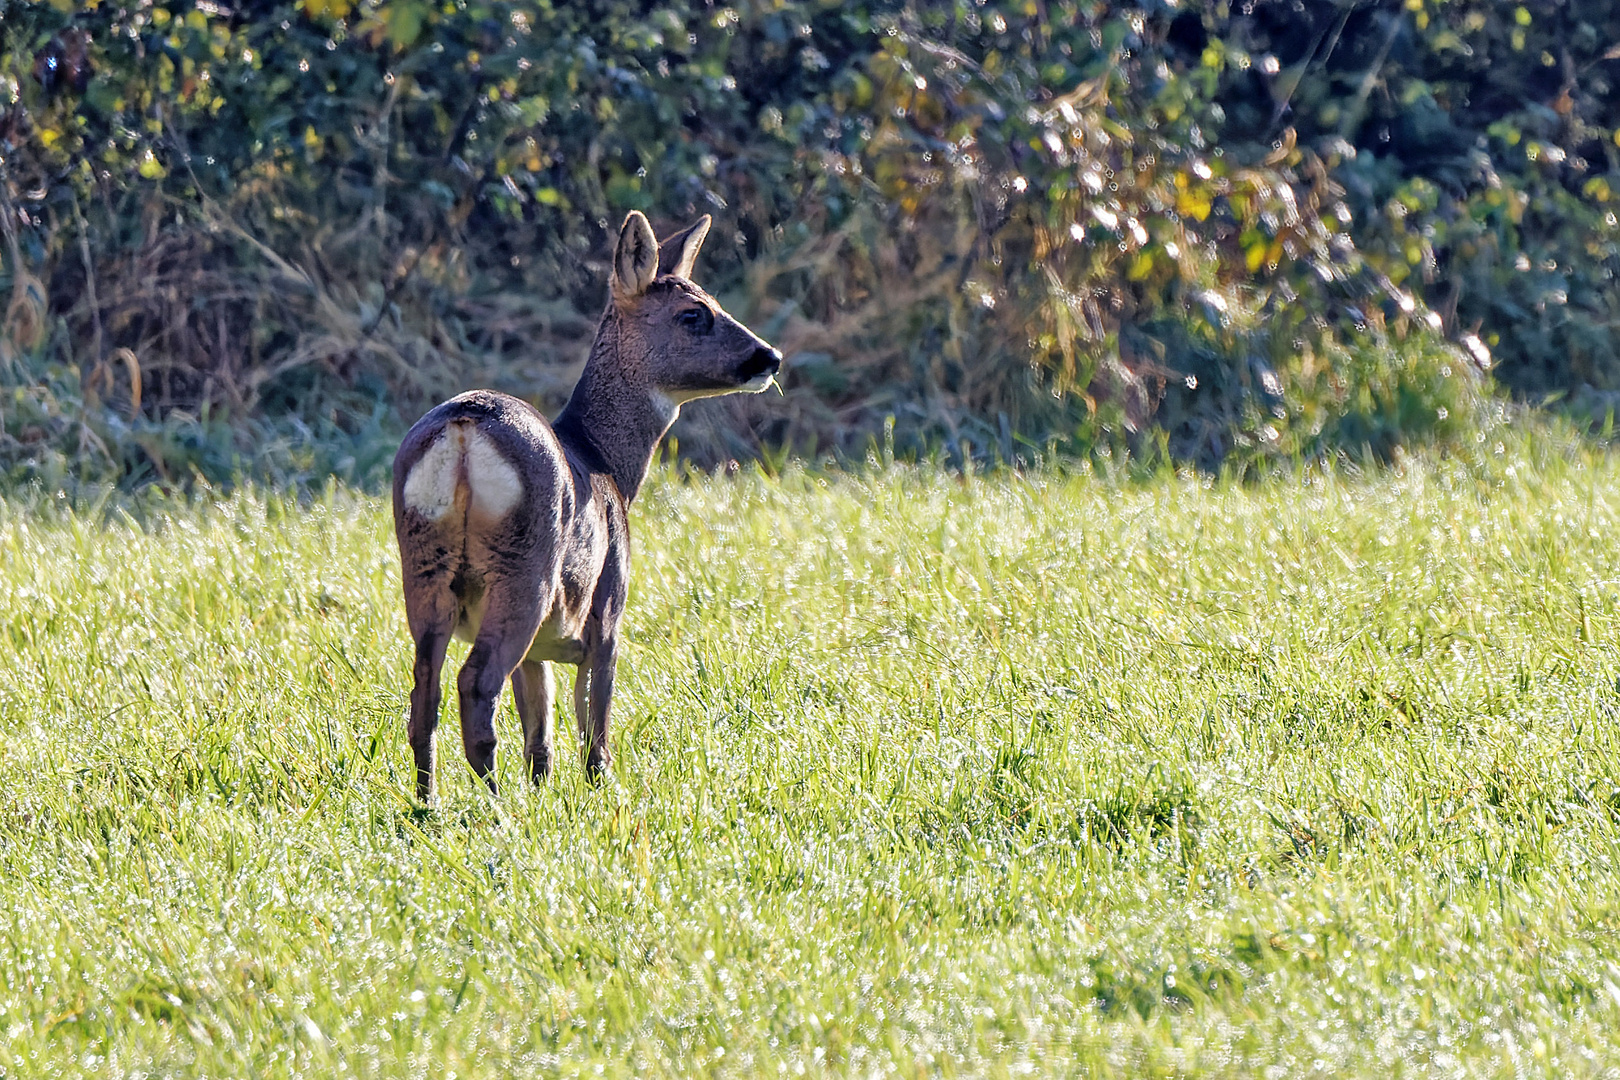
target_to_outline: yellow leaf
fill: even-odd
[[[304,0],[303,5],[307,17],[312,18],[328,17],[334,20],[342,19],[347,17],[353,5],[350,0]]]
[[[137,167],[140,176],[150,180],[159,179],[166,175],[166,170],[149,147],[141,158]]]
[[[1185,216],[1190,216],[1200,222],[1204,221],[1208,216],[1211,210],[1211,201],[1208,195],[1201,191],[1190,189],[1178,191],[1176,203],[1177,212]]]
[[[1245,264],[1248,271],[1252,273],[1258,270],[1265,259],[1266,253],[1266,247],[1262,242],[1248,248],[1245,253]]]
[[[1151,273],[1153,266],[1153,257],[1145,250],[1139,253],[1128,271],[1128,280],[1137,281],[1143,280]]]

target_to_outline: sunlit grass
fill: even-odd
[[[339,490],[305,507],[250,493],[209,505],[147,504],[140,524],[122,514],[0,502],[0,785],[0,1070],[7,1075],[461,1075],[993,1075],[1598,1074],[1620,1058],[1620,662],[1620,461],[1522,448],[1362,477],[1331,473],[1239,486],[1183,475],[1130,483],[1054,472],[968,479],[896,466],[866,476],[654,480],[638,506],[630,623],[616,703],[616,783],[592,790],[571,758],[540,791],[523,783],[509,695],[499,714],[503,795],[489,799],[464,771],[453,708],[441,727],[441,806],[415,808],[404,729],[410,658],[386,503]]]

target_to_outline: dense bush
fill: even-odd
[[[1620,16],[1602,0],[1244,4],[922,2],[898,4],[765,0],[721,6],[325,0],[84,5],[0,0],[0,217],[5,223],[0,459],[13,474],[225,477],[259,460],[280,474],[373,473],[399,428],[434,398],[470,384],[499,384],[555,408],[567,391],[603,296],[601,258],[618,217],[636,207],[671,227],[707,211],[719,219],[702,271],[727,302],[790,352],[787,398],[694,409],[677,434],[703,457],[744,453],[759,441],[811,451],[860,446],[892,416],[902,441],[1015,455],[1022,439],[1083,447],[1155,431],[1172,453],[1208,461],[1453,438],[1469,424],[1479,386],[1466,369],[1494,352],[1501,383],[1532,396],[1563,391],[1600,416],[1620,381],[1615,335],[1619,181],[1615,52]]]

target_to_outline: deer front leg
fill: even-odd
[[[594,783],[603,779],[610,769],[612,757],[609,741],[609,724],[617,655],[616,634],[600,641],[587,660],[590,670],[589,691],[588,730],[585,734],[585,766],[587,778]]]
[[[552,768],[555,688],[552,664],[548,661],[525,661],[512,672],[512,683],[517,709],[524,730],[524,751],[532,780],[538,784],[549,776]]]

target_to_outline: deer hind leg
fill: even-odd
[[[588,708],[590,685],[590,671],[588,657],[577,666],[573,689],[574,715],[578,732],[578,746],[588,745],[590,734],[590,726],[588,714]]]
[[[475,774],[485,779],[493,793],[497,788],[493,775],[496,743],[493,721],[495,706],[501,689],[530,648],[550,597],[541,597],[532,584],[526,586],[519,580],[486,580],[487,603],[479,631],[457,677],[464,753]]]
[[[517,708],[524,732],[524,753],[529,765],[531,779],[537,784],[550,775],[553,762],[553,741],[555,686],[551,662],[524,660],[512,673],[512,685]]]
[[[417,797],[425,803],[431,795],[434,766],[434,733],[438,723],[442,695],[440,674],[454,624],[456,605],[447,583],[416,579],[407,594],[408,621],[415,648],[408,728],[408,737],[415,760]]]
[[[609,727],[611,704],[616,670],[617,642],[616,637],[598,641],[581,668],[582,673],[588,664],[590,670],[588,710],[580,713],[584,736],[586,777],[594,783],[603,779],[611,767],[611,751],[609,743]]]

